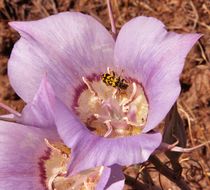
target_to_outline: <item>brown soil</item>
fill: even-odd
[[[122,1],[112,0],[113,10],[118,31],[123,24],[132,18],[141,15],[153,16],[163,21],[169,30],[181,33],[190,32],[190,33],[197,32],[204,35],[198,43],[194,47],[187,58],[184,70],[181,77],[182,92],[178,102],[179,111],[185,122],[186,129],[188,136],[188,146],[190,147],[204,142],[210,139],[210,51],[210,0],[124,0]],[[0,0],[0,101],[19,111],[23,108],[24,104],[11,88],[7,74],[7,64],[9,56],[14,44],[19,37],[17,33],[8,26],[8,21],[17,20],[33,20],[45,17],[58,12],[73,10],[89,14],[95,17],[109,29],[110,27],[105,1],[95,0],[18,0]],[[184,154],[182,158],[192,158],[201,164],[204,172],[204,178],[199,182],[200,186],[196,185],[192,182],[192,189],[207,189],[210,185],[210,146],[209,145],[190,154]],[[163,189],[176,189],[172,183],[170,183],[165,179],[163,183]],[[6,113],[2,108],[0,114]],[[135,170],[133,167],[132,171],[135,175]]]

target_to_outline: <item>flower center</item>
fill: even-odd
[[[41,181],[44,186],[49,190],[68,190],[66,189],[84,190],[95,189],[96,185],[98,182],[103,169],[103,167],[98,167],[84,171],[74,176],[70,177],[66,176],[67,170],[67,166],[70,160],[69,156],[71,152],[71,150],[62,143],[58,142],[52,144],[47,140],[45,140],[46,143],[48,147],[48,150],[44,156],[40,158],[40,162],[39,162],[41,174]]]
[[[100,76],[101,77],[97,76],[92,79],[87,79],[83,77],[84,87],[79,96],[77,100],[77,105],[75,109],[82,122],[86,124],[87,128],[95,134],[105,137],[111,138],[127,136],[138,135],[142,130],[146,122],[147,117],[148,113],[148,103],[142,87],[140,84],[131,79],[127,80],[122,78],[118,76],[112,71],[108,68],[106,73]]]

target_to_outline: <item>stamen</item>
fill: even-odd
[[[107,73],[110,74],[111,74],[111,70],[108,66],[107,68]]]
[[[97,94],[90,83],[89,82],[85,77],[82,77],[83,82],[86,84],[89,90],[94,96],[99,96]]]
[[[48,147],[49,148],[53,151],[58,152],[56,153],[62,154],[63,157],[67,159],[69,156],[71,152],[71,149],[67,147],[67,146],[62,143],[57,142],[54,144],[50,143],[47,139],[44,139],[46,144]]]
[[[112,96],[112,98],[116,99],[116,96],[118,92],[118,89],[116,88],[113,93]]]
[[[137,86],[135,82],[133,82],[132,85],[133,89],[130,97],[127,101],[128,102],[126,102],[122,105],[123,107],[129,105],[134,99],[136,95],[137,90]]]
[[[104,121],[108,120],[109,117],[100,115],[98,114],[93,114],[93,115],[96,119]]]
[[[112,133],[113,129],[113,128],[111,124],[111,120],[108,120],[104,122],[106,125],[108,129],[105,135],[103,136],[106,137],[107,137]]]
[[[48,141],[49,140],[45,138],[44,140],[47,146],[52,152],[51,156],[54,157],[55,155],[59,156],[57,155],[61,156],[61,159],[59,161],[59,167],[54,168],[52,171],[52,175],[48,177],[48,179],[47,186],[49,190],[56,190],[55,186],[54,188],[54,183],[57,177],[61,176],[65,176],[67,173],[65,165],[67,161],[68,157],[69,154],[64,152],[65,150],[62,151],[62,149],[57,148],[56,145],[53,144]]]
[[[51,144],[50,143],[46,138],[44,140],[48,148],[49,147],[51,149],[60,153],[62,153],[62,151]]]
[[[55,190],[54,186],[54,182],[56,178],[59,174],[56,174],[51,177],[50,178],[48,182],[48,186],[49,190]]]
[[[50,178],[48,182],[48,186],[49,190],[57,190],[54,186],[54,182],[57,177],[61,176],[65,176],[67,172],[64,172],[58,171],[56,174],[51,177]]]
[[[84,186],[86,190],[91,190],[91,189],[86,181],[82,182],[84,183]]]
[[[101,166],[99,172],[100,177],[104,169],[104,166]]]
[[[123,119],[126,123],[128,125],[136,126],[137,127],[141,127],[145,125],[144,123],[140,124],[141,125],[136,125],[136,123],[131,121],[129,121],[128,117],[123,117]]]
[[[21,117],[21,114],[15,110],[6,105],[2,103],[0,103],[0,107],[4,109],[10,113],[18,117]]]

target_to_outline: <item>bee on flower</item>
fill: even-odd
[[[128,88],[128,84],[126,83],[125,79],[121,79],[120,76],[116,76],[115,72],[114,71],[110,71],[109,67],[107,70],[107,73],[104,73],[102,76],[102,80],[107,86],[111,86],[120,90],[126,90]]]

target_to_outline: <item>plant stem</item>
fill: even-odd
[[[189,186],[188,185],[185,181],[183,177],[181,176],[177,176],[177,175],[173,170],[168,167],[163,163],[160,161],[158,157],[153,155],[154,156],[150,156],[149,160],[155,167],[160,173],[169,179],[173,182],[182,190],[190,190]]]
[[[134,188],[136,190],[160,190],[160,188],[156,186],[152,186],[147,184],[144,184],[128,175],[124,174],[126,178],[125,183],[130,186]]]
[[[114,39],[116,39],[117,33],[114,19],[113,14],[112,7],[110,1],[110,0],[105,1],[107,2],[107,5],[109,17],[110,21],[112,34]]]

